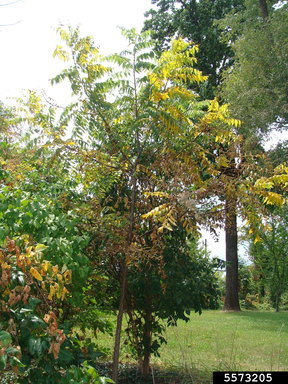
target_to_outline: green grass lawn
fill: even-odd
[[[177,327],[171,327],[167,329],[167,345],[161,346],[161,358],[153,358],[153,365],[183,372],[194,384],[211,383],[212,372],[218,370],[242,370],[247,371],[260,370],[281,370],[288,371],[288,312],[275,313],[271,312],[245,311],[238,313],[215,311],[204,311],[202,315],[192,314],[191,319],[188,323],[181,321]],[[124,346],[122,350],[122,361],[132,361],[128,349]],[[113,341],[112,337],[100,342],[113,346]]]
[[[237,313],[233,313],[217,311],[204,311],[201,316],[193,314],[189,323],[180,322],[178,327],[167,329],[167,336],[168,344],[162,348],[160,362],[165,365],[172,366],[193,375],[193,371],[208,375],[217,370],[241,370],[245,371],[262,370],[288,370],[288,313],[260,312],[248,311]]]

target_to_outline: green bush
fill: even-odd
[[[100,377],[94,369],[87,365],[83,365],[85,360],[95,361],[100,354],[90,340],[81,340],[72,335],[71,327],[67,322],[60,325],[61,313],[61,304],[69,293],[68,288],[72,280],[71,271],[66,268],[61,269],[44,259],[43,249],[47,248],[43,244],[32,245],[26,243],[26,247],[19,246],[26,239],[25,235],[16,242],[7,238],[0,251],[0,346],[1,350],[0,359],[0,374],[5,383],[38,384],[41,377],[41,384],[68,383],[72,382],[69,378],[73,375],[82,379],[76,383],[110,383],[105,379]]]

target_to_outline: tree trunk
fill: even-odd
[[[267,2],[266,0],[259,0],[259,4],[261,15],[264,21],[266,21],[267,20],[269,16]]]
[[[152,326],[152,317],[150,311],[149,312],[145,314],[144,332],[143,339],[144,347],[144,351],[143,358],[140,359],[139,364],[140,371],[143,376],[148,376],[150,373],[150,362],[151,352],[152,332],[151,328]]]
[[[238,292],[238,254],[237,245],[238,241],[237,236],[237,223],[236,206],[237,202],[235,197],[227,194],[225,204],[225,224],[226,246],[226,288],[224,306],[223,311],[240,311],[239,299]]]
[[[112,376],[112,380],[117,384],[118,374],[119,360],[121,337],[121,333],[123,316],[125,307],[126,294],[127,288],[128,270],[127,261],[126,263],[126,256],[120,265],[120,295],[119,308],[117,318],[117,322],[115,336],[114,350],[113,355]],[[127,239],[127,244],[131,245],[133,237],[134,224],[135,220],[136,189],[137,182],[136,173],[136,163],[134,166],[132,178],[132,193],[131,197],[130,218],[130,222],[128,234]]]
[[[145,352],[143,359],[140,360],[139,364],[141,373],[144,377],[149,375],[150,373],[150,353]]]
[[[112,375],[112,379],[116,384],[118,377],[119,359],[120,349],[121,335],[122,323],[124,311],[124,307],[126,294],[127,280],[127,270],[126,259],[121,263],[120,280],[120,295],[119,308],[117,318],[117,322],[115,336],[114,349],[113,356]]]
[[[265,287],[264,279],[261,275],[260,277],[260,281],[259,285],[260,297],[263,298],[266,296]]]
[[[277,298],[275,307],[275,311],[278,312],[279,312],[279,301],[280,301],[278,297]]]

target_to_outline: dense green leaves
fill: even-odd
[[[204,75],[208,75],[208,81],[200,85],[198,89],[200,94],[203,98],[213,98],[216,92],[216,87],[219,86],[223,70],[229,68],[233,62],[233,51],[230,45],[221,40],[221,29],[215,22],[225,16],[228,12],[241,10],[243,6],[243,0],[235,1],[229,1],[225,0],[217,1],[211,1],[207,0],[195,1],[153,0],[152,4],[156,6],[146,14],[145,29],[150,29],[156,42],[156,48],[162,51],[168,47],[171,38],[175,36],[182,37],[200,45],[200,49],[196,56],[198,63],[198,68],[203,71]]]
[[[66,383],[66,371],[69,378],[69,369],[72,364],[80,365],[85,360],[92,360],[102,355],[97,349],[96,345],[89,340],[89,348],[84,353],[82,344],[76,341],[77,337],[72,335],[69,324],[58,325],[59,318],[63,318],[63,310],[60,304],[69,293],[66,286],[71,285],[71,270],[59,271],[58,267],[45,260],[43,251],[48,248],[42,244],[31,246],[26,237],[23,236],[16,241],[7,239],[0,249],[0,272],[1,276],[0,287],[0,300],[1,310],[0,323],[1,327],[0,334],[1,357],[0,362],[0,371],[5,374],[12,369],[15,375],[14,383],[38,383],[41,376],[41,382],[46,383],[62,382],[62,378]],[[95,380],[99,378],[95,371],[91,368]],[[82,377],[86,377],[84,371]],[[82,372],[80,367],[78,372]]]
[[[55,186],[51,188],[50,185],[42,182],[41,185],[42,188],[35,193],[26,189],[25,183],[20,186],[24,189],[12,188],[6,185],[1,189],[0,202],[1,207],[0,222],[0,234],[2,241],[8,235],[17,236],[24,234],[30,235],[35,241],[45,244],[48,247],[51,260],[55,264],[64,265],[73,270],[75,283],[79,290],[84,281],[87,273],[87,260],[83,252],[88,240],[87,235],[82,235],[77,227],[80,221],[78,217],[71,211],[67,212],[59,200],[68,191],[59,186],[60,189],[55,193]]]
[[[167,325],[176,326],[179,319],[188,321],[190,317],[190,310],[201,313],[202,308],[217,308],[217,284],[214,272],[213,262],[203,256],[203,251],[198,248],[196,239],[188,245],[185,241],[185,230],[176,229],[164,235],[163,254],[154,254],[154,259],[149,264],[140,261],[131,268],[128,280],[129,291],[127,301],[127,310],[129,317],[127,332],[136,355],[139,360],[148,353],[152,353],[158,356],[161,344],[166,341],[163,333]],[[157,266],[163,264],[162,269]]]
[[[68,371],[66,377],[62,380],[63,384],[109,384],[109,383],[113,384],[115,382],[110,379],[103,377],[100,376],[97,372],[94,367],[90,366],[86,363],[85,363],[80,367],[74,366],[72,365]]]
[[[224,98],[230,103],[234,114],[242,119],[245,123],[247,136],[248,130],[267,130],[272,123],[274,127],[285,125],[287,118],[287,91],[286,87],[287,81],[287,24],[287,4],[283,4],[278,7],[272,7],[273,2],[268,2],[268,18],[259,17],[261,14],[258,3],[251,1],[246,1],[244,10],[235,16],[231,15],[222,21],[225,25],[230,24],[230,29],[226,38],[228,39],[231,33],[240,35],[232,46],[235,53],[235,63],[232,70],[227,70],[224,77],[223,94]]]
[[[266,221],[266,231],[261,231],[261,241],[250,245],[250,249],[251,255],[258,270],[258,275],[262,276],[264,286],[269,294],[271,302],[276,311],[279,311],[282,294],[287,291],[288,272],[287,263],[288,252],[287,245],[287,206],[272,210]]]

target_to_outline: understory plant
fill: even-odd
[[[71,270],[64,267],[60,268],[45,259],[44,252],[47,247],[42,244],[30,244],[27,235],[14,240],[7,238],[0,250],[0,304],[1,308],[0,323],[0,376],[10,383],[38,383],[41,377],[41,383],[49,384],[56,383],[66,383],[71,375],[81,378],[77,383],[105,383],[105,380],[100,378],[95,369],[84,362],[93,351],[84,352],[82,346],[72,335],[69,324],[65,323],[60,324],[62,314],[61,304],[69,294],[69,289],[71,285],[72,275]]]

